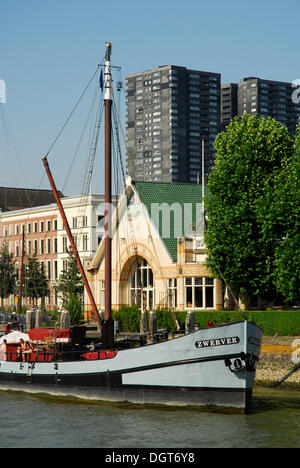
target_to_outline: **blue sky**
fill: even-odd
[[[247,2],[232,0],[227,1],[187,0],[153,0],[149,2],[133,0],[108,2],[103,0],[0,0],[0,79],[5,81],[7,89],[7,103],[1,105],[6,122],[5,128],[2,112],[0,116],[0,186],[50,188],[41,161],[105,53],[105,41],[112,41],[112,63],[122,67],[123,81],[127,74],[168,64],[221,73],[223,83],[240,81],[244,76],[257,76],[273,80],[290,81],[300,78],[299,61],[299,27],[300,5],[299,0],[254,0]],[[63,187],[66,195],[80,194],[88,148],[82,144],[66,186],[66,174],[70,167],[88,111],[92,96],[91,90],[60,138],[48,159],[59,190]],[[99,155],[93,182],[93,192],[101,193],[103,189],[101,153]],[[119,99],[125,100],[124,92]]]

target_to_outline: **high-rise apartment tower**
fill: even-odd
[[[201,182],[202,174],[202,139],[205,140],[204,172],[207,177],[212,167],[214,158],[213,145],[216,136],[220,129],[220,94],[221,74],[188,69],[180,66],[166,65],[148,71],[127,75],[126,80],[127,124],[127,173],[137,180],[171,182]]]
[[[235,83],[230,83],[221,86],[221,118],[222,124],[226,126],[234,117],[238,115],[238,85]]]
[[[222,111],[221,116],[222,124],[227,125],[235,115],[241,116],[245,113],[253,115],[258,114],[267,117],[272,117],[284,124],[288,128],[291,133],[295,132],[297,123],[300,116],[300,104],[293,102],[292,95],[295,89],[291,83],[267,80],[254,77],[247,77],[236,85],[222,85]]]

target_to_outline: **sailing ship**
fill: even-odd
[[[102,337],[100,345],[92,348],[88,345],[74,346],[70,344],[66,347],[62,343],[71,341],[71,330],[35,329],[28,332],[28,338],[35,346],[21,357],[14,344],[6,343],[6,350],[0,362],[0,388],[18,390],[33,393],[43,393],[60,396],[68,396],[102,401],[125,402],[140,404],[153,404],[205,406],[238,408],[244,411],[248,410],[251,399],[256,367],[259,358],[262,336],[261,328],[247,320],[199,329],[191,333],[158,342],[144,343],[136,347],[121,348],[114,339],[114,324],[111,311],[111,258],[110,213],[106,211],[105,237],[103,241],[105,246],[105,302],[104,319],[101,318],[82,264],[48,164],[46,155],[43,162],[74,254]],[[104,80],[105,130],[105,202],[108,207],[111,203],[111,137],[112,107],[111,44],[107,43],[106,47]],[[42,341],[48,344],[52,341],[56,346],[54,351],[40,350],[37,344]]]

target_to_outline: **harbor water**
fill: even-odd
[[[43,396],[0,391],[1,425],[0,448],[140,448],[235,448],[300,448],[300,392],[284,388],[274,389],[255,387],[250,413],[247,415],[224,412],[212,412],[207,410],[158,407],[144,407],[97,403]]]

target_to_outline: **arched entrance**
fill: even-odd
[[[136,260],[132,266],[129,278],[130,292],[130,305],[134,305],[138,306],[140,310],[151,310],[154,308],[155,300],[155,291],[154,286],[153,273],[151,267],[145,258],[139,256]]]

